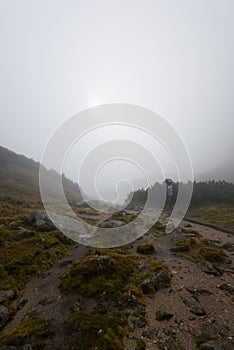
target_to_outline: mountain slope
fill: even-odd
[[[19,155],[3,147],[0,147],[0,193],[1,217],[2,215],[16,214],[19,210],[21,211],[27,208],[38,208],[42,207],[39,188],[39,171],[40,163],[21,155]],[[64,192],[69,200],[79,200],[81,196],[80,195],[79,187],[70,180],[65,177],[63,177]],[[59,176],[54,170],[48,170],[44,168],[45,173],[52,182],[58,180]]]

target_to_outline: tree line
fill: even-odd
[[[219,181],[212,180],[199,182],[194,181],[193,186],[193,191],[190,206],[194,207],[206,204],[215,204],[230,205],[234,205],[234,184],[224,181]],[[131,202],[132,203],[144,204],[146,202],[149,191],[149,189],[140,189],[129,195],[128,200],[132,197]],[[155,202],[157,202],[157,197],[162,198],[161,196],[166,193],[166,184],[157,182],[152,186],[150,188],[150,192]],[[179,186],[182,186],[186,192],[186,186],[188,189],[191,185],[191,181],[190,183],[181,183],[178,182],[173,184],[174,193],[173,200],[175,203],[177,195]]]

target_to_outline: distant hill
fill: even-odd
[[[12,212],[18,213],[27,208],[41,208],[42,206],[39,188],[39,169],[40,163],[21,155],[15,153],[5,148],[0,146],[0,208],[1,214]],[[80,200],[81,197],[78,185],[65,177],[63,177],[64,192],[69,200],[74,201]],[[44,168],[45,173],[47,174],[51,181],[59,176],[54,170],[48,170]]]

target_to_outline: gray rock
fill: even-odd
[[[15,298],[15,292],[12,290],[8,290],[4,291],[0,291],[0,304],[3,303],[3,302],[5,299],[12,300]]]
[[[20,350],[33,350],[32,346],[30,344],[27,344],[23,345],[23,346],[18,349]]]
[[[143,280],[143,281],[141,285],[143,292],[143,293],[147,294],[152,292],[153,290],[157,290],[162,286],[168,286],[170,283],[170,279],[167,273],[161,269],[159,269],[159,270],[152,273],[147,279]]]
[[[186,241],[186,238],[182,236],[178,235],[174,235],[172,240],[177,243]]]
[[[225,350],[224,347],[223,347],[220,345],[216,343],[211,342],[207,342],[200,345],[200,350]]]
[[[169,320],[174,316],[174,314],[166,311],[158,311],[156,314],[156,318],[158,321]]]
[[[146,323],[146,321],[142,319],[136,318],[137,319],[133,319],[132,322],[134,326],[134,327],[139,328],[141,328],[145,327]]]
[[[189,309],[193,314],[201,316],[206,315],[206,313],[202,306],[200,305],[199,301],[198,301],[193,297],[185,297],[181,300],[183,300],[184,304],[188,306]]]
[[[226,250],[230,252],[234,252],[234,244],[231,243],[231,242],[228,242],[224,243],[221,247],[221,248]]]
[[[56,228],[50,219],[46,212],[40,211],[32,211],[27,218],[27,222],[37,228],[43,227],[46,226],[50,229],[56,229]]]
[[[59,266],[62,267],[66,266],[73,263],[73,260],[72,259],[69,259],[65,260],[61,262],[60,262]]]
[[[234,294],[234,286],[228,283],[224,283],[222,284],[217,286],[218,288],[228,292],[232,294]]]
[[[142,336],[145,338],[151,339],[151,340],[155,338],[156,337],[158,333],[156,328],[152,329],[149,329],[142,332]]]
[[[189,232],[191,229],[191,227],[183,227],[182,230],[184,233]]]
[[[143,269],[149,266],[150,266],[150,262],[145,260],[140,260],[140,264],[138,266],[139,269]]]
[[[107,256],[102,255],[104,256],[98,256],[97,259],[100,266],[102,266],[106,265],[109,261],[110,260],[109,256],[105,255]]]
[[[0,328],[4,327],[7,322],[9,318],[9,311],[4,305],[0,305]]]
[[[219,276],[221,275],[220,271],[219,271],[211,264],[208,263],[204,264],[200,264],[201,270],[206,273],[209,274],[216,275],[214,276]]]
[[[133,339],[137,339],[135,335],[131,333],[128,333],[127,336],[127,338],[133,340]]]

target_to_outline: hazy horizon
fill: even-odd
[[[83,110],[99,104],[116,103],[126,103],[139,105],[152,110],[167,120],[175,129],[184,141],[192,160],[195,180],[217,178],[234,181],[233,135],[234,127],[234,94],[234,21],[234,2],[230,0],[220,1],[190,1],[180,0],[179,4],[171,0],[165,1],[84,1],[46,1],[19,1],[0,1],[0,26],[1,54],[0,61],[1,127],[0,131],[1,145],[35,160],[40,161],[44,149],[53,132],[68,118]],[[65,174],[75,182],[81,155],[107,138],[113,138],[115,133],[113,128],[100,136],[87,137],[83,145],[79,145],[69,163],[65,164]],[[105,182],[105,186],[112,187],[119,169],[119,175],[128,177],[139,184],[137,171],[121,162],[105,171],[102,178],[110,178],[110,183]],[[157,156],[163,167],[174,176],[169,157],[157,148]],[[131,138],[139,139],[139,135],[132,133]],[[147,144],[148,140],[143,135],[142,142]]]

